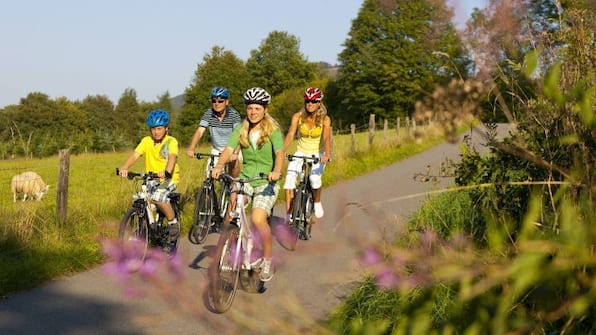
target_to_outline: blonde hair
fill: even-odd
[[[264,118],[260,121],[258,125],[260,132],[260,136],[256,144],[260,147],[268,140],[273,132],[277,129],[279,129],[279,125],[276,120],[269,115],[269,113],[265,112]],[[249,135],[249,122],[246,118],[242,123],[242,127],[240,131],[239,139],[239,143],[242,148],[246,148],[250,146]]]
[[[322,125],[324,119],[327,114],[327,110],[323,102],[320,102],[318,109],[314,112],[315,116],[315,124],[319,124]],[[302,107],[300,111],[301,113],[301,118],[302,120],[306,118],[308,116],[308,112],[305,107]]]

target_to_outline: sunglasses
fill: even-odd
[[[223,103],[226,101],[222,99],[211,99],[211,102],[214,103]]]
[[[306,105],[307,104],[309,103],[311,104],[315,104],[319,102],[320,101],[314,100],[305,100]]]

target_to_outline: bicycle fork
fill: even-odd
[[[248,226],[248,221],[243,205],[242,209],[235,212],[234,213],[240,225],[239,236],[236,249],[234,252],[234,259],[238,261],[233,263],[235,268],[239,270],[250,270],[259,264],[260,259],[253,262],[251,258],[254,247],[254,238],[253,233]]]

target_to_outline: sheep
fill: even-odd
[[[11,181],[11,190],[13,194],[13,202],[16,203],[18,194],[21,193],[23,194],[23,201],[25,201],[29,195],[29,197],[38,201],[41,201],[41,198],[47,193],[49,189],[49,185],[46,184],[38,174],[34,172],[29,171],[14,176]]]

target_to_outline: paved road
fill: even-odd
[[[214,314],[208,311],[202,301],[202,289],[210,259],[207,255],[216,243],[217,234],[211,234],[203,245],[192,245],[185,240],[180,249],[184,259],[184,280],[179,283],[156,284],[138,283],[135,287],[139,289],[152,290],[151,294],[133,298],[127,297],[115,279],[106,275],[101,267],[67,278],[48,283],[41,287],[0,302],[0,334],[46,335],[115,334],[229,334],[261,334],[265,333],[300,334],[314,332],[318,320],[322,319],[350,293],[364,273],[358,261],[358,253],[367,242],[381,239],[400,231],[399,227],[419,206],[425,196],[415,196],[432,189],[447,186],[450,180],[442,180],[439,184],[418,182],[413,178],[416,173],[425,173],[429,166],[431,174],[438,174],[439,167],[448,157],[457,160],[459,156],[458,144],[440,145],[413,157],[353,180],[342,182],[323,191],[323,203],[327,213],[313,228],[313,240],[299,241],[295,251],[289,251],[274,243],[275,256],[279,261],[276,275],[261,295],[239,291],[231,310],[224,314]],[[276,207],[275,214],[282,218],[283,207]],[[473,140],[481,140],[479,133],[473,133]]]

